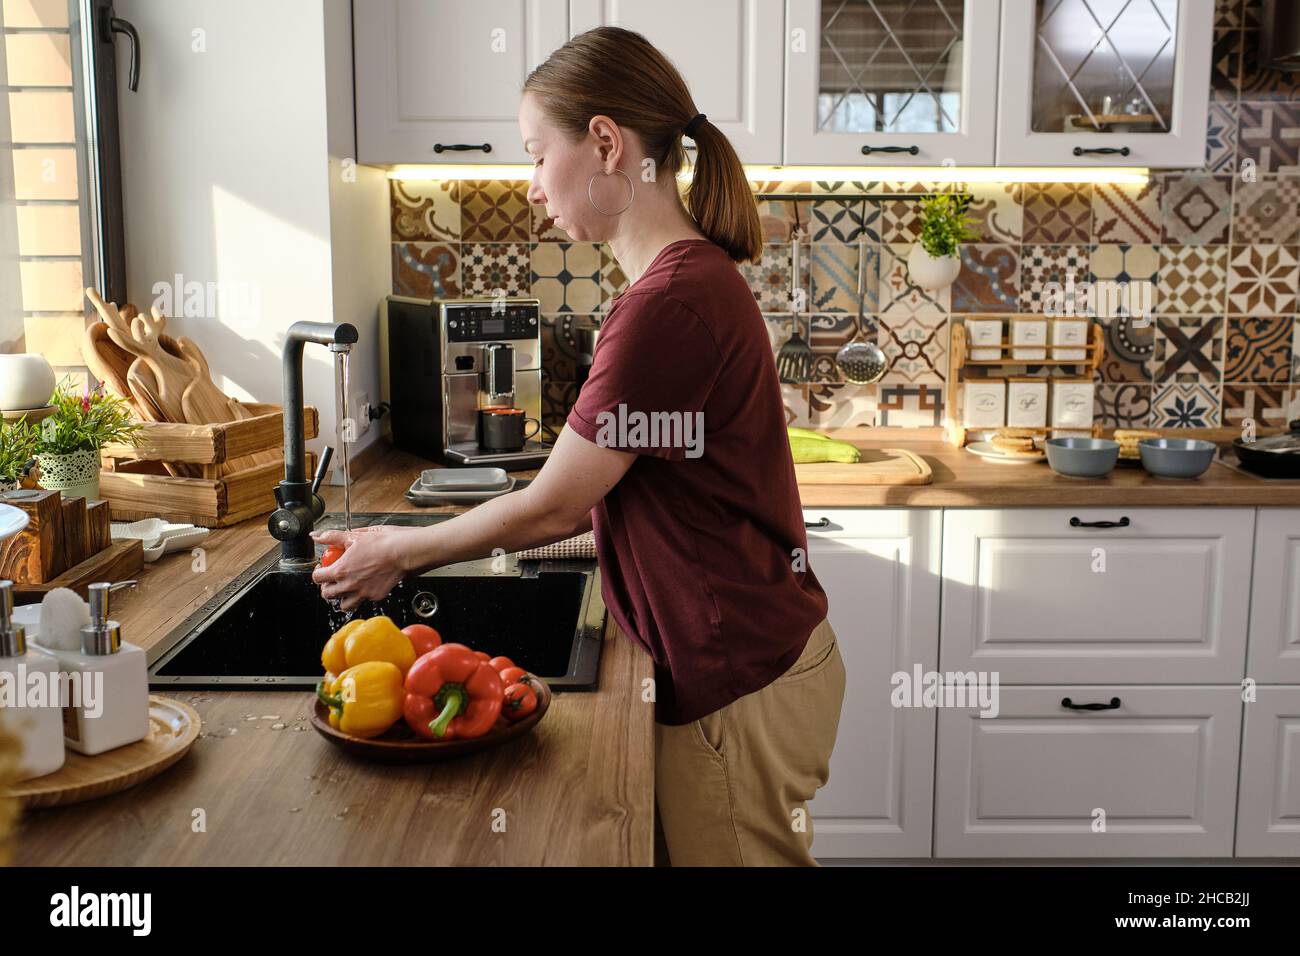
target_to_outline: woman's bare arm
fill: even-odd
[[[490,556],[498,548],[507,553],[547,544],[591,530],[591,509],[614,487],[637,457],[632,453],[598,446],[569,429],[562,430],[549,457],[535,479],[523,490],[491,499],[450,520],[431,525],[401,536],[401,566],[406,573],[417,573],[451,563]]]
[[[343,610],[352,610],[362,599],[377,600],[387,595],[403,577],[457,562],[488,557],[498,548],[504,554],[564,539],[590,527],[590,510],[617,484],[635,459],[635,454],[598,446],[570,429],[564,429],[538,476],[524,489],[489,500],[449,520],[418,528],[379,526],[348,531],[326,530],[311,534],[316,543],[346,548],[344,554],[328,566],[320,565],[311,574],[326,599],[339,601]]]

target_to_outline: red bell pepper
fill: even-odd
[[[502,709],[504,687],[496,670],[464,644],[449,643],[441,645],[418,659],[408,671],[405,686],[404,716],[409,726],[423,738],[437,740],[467,739],[482,736],[492,728]]]

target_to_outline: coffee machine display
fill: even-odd
[[[540,301],[533,298],[435,300],[390,296],[385,299],[381,321],[381,388],[389,405],[393,444],[399,449],[448,465],[495,466],[510,470],[535,468],[543,464],[552,446],[543,440],[541,421],[541,376]]]

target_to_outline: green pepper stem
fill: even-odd
[[[324,680],[318,682],[316,689],[317,697],[329,708],[341,712],[344,704],[342,694],[332,695],[325,693],[324,686]]]
[[[443,709],[437,718],[430,722],[429,727],[432,733],[438,738],[443,737],[450,722],[463,708],[466,701],[465,691],[458,687],[446,687],[443,694],[445,702]]]

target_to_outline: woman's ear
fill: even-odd
[[[619,165],[624,152],[625,144],[623,132],[611,118],[600,113],[592,118],[589,124],[589,131],[595,140],[597,159],[608,173]]]

